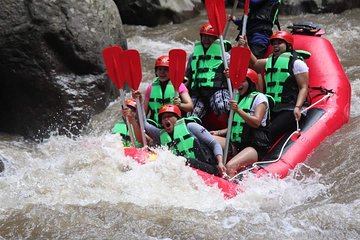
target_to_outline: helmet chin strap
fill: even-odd
[[[291,45],[287,43],[286,44],[287,48],[286,49],[287,52],[289,52],[293,51],[293,49]]]

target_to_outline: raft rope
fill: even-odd
[[[264,164],[274,163],[280,160],[281,157],[283,153],[285,147],[290,139],[296,134],[297,134],[297,138],[299,138],[301,134],[301,130],[299,127],[299,122],[300,121],[296,120],[297,130],[296,130],[291,134],[290,135],[285,142],[282,147],[278,157],[277,159],[264,161],[260,161],[253,163],[251,167],[249,168],[247,168],[239,172],[231,178],[227,180],[232,181],[233,181],[239,176],[254,169],[259,165]],[[324,96],[320,99],[306,108],[305,108],[300,112],[303,113],[314,107],[314,106],[330,97],[334,94],[330,89],[330,91],[328,90],[325,96]]]

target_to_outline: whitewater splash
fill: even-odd
[[[253,210],[264,208],[268,209],[291,208],[295,205],[300,205],[326,191],[326,186],[318,182],[320,175],[315,172],[300,180],[294,175],[301,175],[299,170],[295,170],[293,174],[282,180],[272,177],[265,177],[258,179],[250,175],[243,184],[246,190],[233,199],[227,200],[216,186],[208,187],[193,170],[185,165],[185,159],[174,155],[166,149],[156,149],[158,159],[142,166],[129,157],[124,156],[121,137],[108,133],[98,136],[85,136],[75,139],[59,136],[53,136],[45,142],[24,150],[21,158],[7,158],[11,161],[0,179],[1,193],[0,198],[3,208],[20,208],[30,203],[34,204],[55,205],[79,205],[83,206],[100,202],[119,203],[127,202],[142,206],[179,207],[207,212],[219,211],[228,208]]]

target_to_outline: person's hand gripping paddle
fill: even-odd
[[[122,51],[123,51],[121,47],[117,46],[109,46],[111,47],[104,48],[102,54],[103,54],[103,58],[108,75],[110,79],[120,91],[120,97],[122,105],[122,109],[126,107],[125,103],[123,87],[125,80],[122,70],[120,66],[120,55]],[[128,118],[125,118],[129,134],[132,147],[135,147],[134,137],[130,125]]]
[[[134,49],[130,49],[128,50],[122,51],[120,54],[120,64],[123,70],[124,78],[125,80],[128,84],[133,90],[138,90],[140,84],[142,79],[142,68],[141,63],[140,56],[138,51]],[[141,132],[143,144],[145,146],[147,145],[146,141],[145,132],[144,126],[145,116],[143,109],[143,107],[138,98],[136,98],[137,108],[137,110]]]

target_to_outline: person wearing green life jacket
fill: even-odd
[[[130,98],[125,101],[126,108],[122,109],[122,114],[123,118],[121,119],[116,121],[112,131],[113,134],[120,134],[123,140],[123,143],[124,147],[132,147],[129,129],[128,128],[125,119],[129,119],[128,120],[132,129],[132,136],[134,136],[134,143],[136,148],[140,148],[143,146],[142,141],[141,131],[139,126],[137,122],[136,105],[136,101],[132,98]]]
[[[234,112],[234,116],[231,129],[229,151],[229,160],[226,164],[227,173],[229,177],[233,177],[240,169],[257,161],[263,157],[271,147],[269,137],[269,122],[270,118],[269,109],[269,102],[268,98],[265,94],[256,91],[256,86],[258,83],[258,74],[253,70],[249,68],[246,75],[246,79],[240,86],[234,100],[230,100],[230,107]],[[226,136],[228,129],[221,129],[217,131],[209,131],[224,148],[226,140]]]
[[[309,69],[304,60],[310,56],[308,52],[293,49],[294,41],[293,36],[288,31],[277,31],[271,36],[270,41],[272,48],[272,53],[268,58],[262,59],[257,59],[252,53],[250,60],[249,67],[253,69],[259,73],[264,71],[265,89],[266,94],[270,95],[274,98],[275,104],[274,108],[272,109],[270,134],[272,142],[277,141],[285,133],[291,130],[296,131],[298,122],[307,116],[301,112],[303,106],[307,105]],[[238,44],[239,46],[248,47],[246,37],[240,37]]]
[[[162,105],[168,103],[172,103],[176,105],[184,112],[191,112],[193,109],[193,104],[187,88],[183,83],[180,84],[179,89],[175,89],[169,78],[169,57],[165,55],[157,58],[155,62],[155,73],[156,77],[153,81],[147,88],[145,93],[144,108],[145,112],[149,119],[153,120],[155,124],[157,124],[160,126],[158,115],[158,111]],[[140,91],[136,91],[132,93],[134,98],[141,97]]]
[[[145,128],[150,137],[159,145],[163,145],[168,146],[171,151],[176,155],[185,157],[187,160],[187,164],[193,167],[214,175],[222,176],[227,171],[223,163],[223,152],[221,146],[205,128],[199,124],[200,120],[196,117],[182,117],[180,109],[175,104],[164,104],[159,110],[159,116],[162,128],[158,128],[148,123],[145,123]]]
[[[194,45],[194,51],[189,57],[187,65],[186,74],[188,81],[186,82],[187,86],[190,90],[190,94],[194,104],[194,110],[187,116],[195,116],[201,119],[205,116],[208,111],[212,112],[217,116],[229,113],[229,107],[230,93],[228,89],[227,80],[224,71],[224,66],[222,57],[221,44],[219,37],[211,24],[205,23],[200,30],[200,41],[196,41]],[[231,45],[228,41],[224,41],[225,49],[227,51],[231,50]],[[225,52],[226,61],[229,63],[230,57],[229,53]]]

